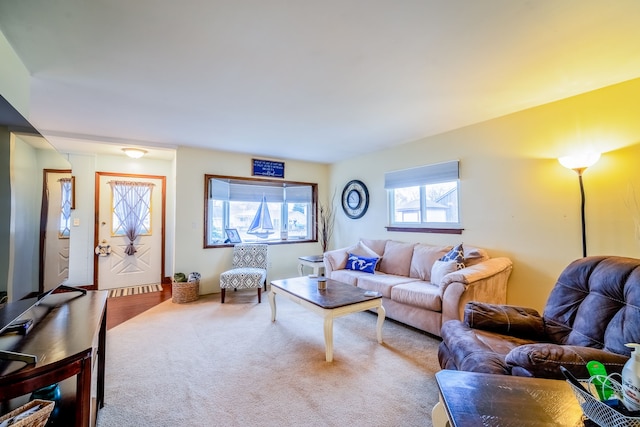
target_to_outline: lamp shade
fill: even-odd
[[[589,152],[585,153],[567,156],[561,157],[557,160],[566,168],[575,170],[580,169],[585,169],[591,166],[597,162],[600,157],[600,153]]]

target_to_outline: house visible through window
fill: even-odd
[[[315,240],[317,235],[315,218],[317,184],[255,179],[209,175],[205,175],[205,186],[207,193],[205,208],[205,232],[204,247],[210,247],[232,243],[226,231],[230,229],[236,230],[242,242],[280,242],[289,241],[298,242]]]
[[[389,227],[408,228],[451,229],[460,227],[459,208],[459,161],[448,162],[391,172],[385,174],[385,187],[388,191],[389,201]]]

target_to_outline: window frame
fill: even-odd
[[[245,183],[248,185],[263,185],[269,187],[280,187],[284,188],[288,185],[295,186],[311,186],[311,219],[310,224],[311,230],[311,238],[306,239],[276,240],[258,242],[271,245],[303,243],[318,242],[318,183],[305,182],[276,179],[269,179],[211,174],[204,174],[204,218],[203,249],[226,247],[232,247],[235,243],[220,243],[210,244],[208,241],[210,219],[209,221],[209,197],[210,191],[209,184],[212,179],[228,180],[237,184]]]
[[[389,231],[414,232],[449,234],[463,234],[460,206],[460,193],[459,160],[445,162],[427,165],[385,173],[385,188],[387,192],[387,208],[388,224],[385,228]],[[455,190],[457,197],[457,222],[433,222],[423,221],[426,216],[426,186],[446,182],[456,182]],[[409,222],[403,223],[395,222],[395,190],[401,188],[408,188],[410,187],[419,187],[420,195],[420,222]]]

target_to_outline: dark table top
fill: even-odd
[[[355,286],[347,284],[334,280],[322,277],[318,278],[313,278],[304,276],[289,279],[277,280],[271,282],[271,286],[281,289],[293,295],[305,300],[322,308],[331,309],[375,299],[381,298],[380,293],[376,296],[364,296],[366,291]],[[317,284],[319,279],[326,279],[326,289],[319,290]]]
[[[309,256],[300,256],[299,259],[302,260],[310,262],[315,262],[315,263],[319,262],[323,262],[323,255],[313,255]]]
[[[511,427],[555,426],[586,427],[596,426],[596,424],[583,417],[582,411],[574,394],[565,380],[557,380],[486,374],[451,370],[442,370],[436,374],[436,379],[443,403],[454,427],[494,426]]]

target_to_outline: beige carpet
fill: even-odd
[[[439,397],[433,374],[439,369],[436,355],[438,340],[387,319],[383,327],[384,345],[377,344],[375,331],[376,315],[370,312],[358,313],[334,320],[334,362],[325,362],[322,318],[282,298],[277,299],[277,320],[272,324],[268,297],[259,305],[254,292],[238,292],[230,293],[226,304],[220,304],[218,295],[207,296],[188,304],[177,304],[167,301],[107,332],[107,342],[105,406],[99,413],[98,427],[164,426],[431,426],[431,409]]]

